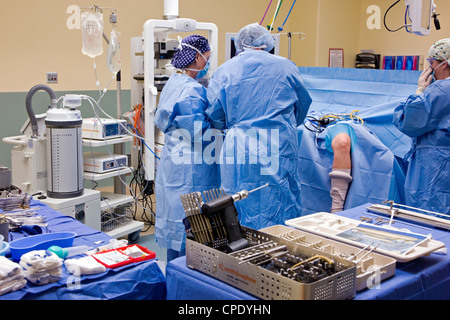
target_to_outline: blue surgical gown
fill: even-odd
[[[412,138],[413,142],[405,184],[405,200],[407,205],[444,214],[450,214],[450,85],[450,79],[437,81],[431,85],[420,95],[413,94],[396,108],[394,114],[394,123],[400,131]]]
[[[222,130],[227,129],[222,149],[220,168],[221,185],[226,193],[231,194],[243,190],[249,191],[268,183],[267,187],[250,194],[248,198],[239,201],[235,203],[240,223],[247,227],[258,229],[276,224],[283,224],[285,220],[300,216],[301,212],[298,158],[299,154],[296,127],[303,122],[312,101],[304,85],[299,71],[295,64],[285,58],[273,55],[264,51],[254,50],[244,50],[244,52],[226,62],[216,70],[209,84],[207,91],[209,106],[206,112],[214,127]]]
[[[185,231],[183,220],[186,215],[180,199],[180,195],[219,187],[217,164],[206,161],[203,156],[204,149],[211,142],[204,142],[203,135],[209,128],[209,124],[205,119],[205,111],[207,104],[206,89],[195,80],[185,75],[179,74],[172,74],[162,91],[154,120],[155,125],[165,134],[165,142],[157,168],[155,185],[156,203],[155,235],[158,243],[161,247],[178,251],[185,249]]]

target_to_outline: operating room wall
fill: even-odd
[[[387,31],[381,20],[381,29],[369,29],[367,26],[367,20],[370,15],[366,11],[370,5],[376,5],[380,7],[381,11],[381,17],[382,19],[386,11],[395,1],[393,0],[388,1],[384,0],[361,0],[361,20],[359,44],[360,49],[372,49],[383,56],[388,55],[420,55],[426,59],[427,52],[432,43],[440,39],[450,37],[450,1],[446,0],[435,0],[436,9],[441,26],[441,30],[437,31],[432,23],[430,36],[419,36],[406,32],[404,28],[396,32],[391,32]],[[405,8],[404,1],[401,1],[389,11],[386,17],[386,23],[390,30],[396,29],[404,24],[404,20]]]
[[[130,108],[131,73],[130,38],[141,35],[144,22],[148,19],[163,19],[164,0],[99,0],[95,1],[83,0],[29,0],[24,1],[3,1],[0,13],[0,29],[2,50],[0,54],[0,111],[2,115],[0,125],[0,137],[19,135],[19,130],[26,118],[25,97],[29,89],[36,84],[46,82],[46,72],[58,72],[59,82],[51,85],[59,97],[66,93],[88,93],[94,97],[98,97],[97,78],[101,89],[105,88],[114,75],[107,69],[106,58],[107,47],[105,42],[103,55],[96,58],[96,74],[93,67],[93,60],[81,53],[81,29],[69,29],[70,25],[76,23],[70,5],[89,7],[93,5],[116,8],[118,17],[117,30],[121,33],[120,39],[123,55],[122,82],[122,111]],[[354,67],[355,55],[362,49],[372,49],[383,55],[425,54],[430,44],[439,39],[450,36],[449,14],[450,10],[450,0],[435,0],[443,29],[439,31],[432,30],[431,36],[423,37],[409,34],[404,30],[394,33],[387,32],[381,22],[380,29],[371,30],[366,26],[369,15],[366,11],[370,5],[380,6],[381,17],[394,0],[297,0],[291,15],[282,32],[305,33],[306,39],[301,41],[295,34],[292,38],[291,58],[299,66],[328,66],[329,48],[344,48],[344,67]],[[260,21],[270,1],[254,0],[179,0],[179,16],[217,24],[219,31],[219,48],[217,53],[219,64],[224,62],[225,32],[236,32],[246,24]],[[108,93],[102,101],[102,107],[112,115],[116,115],[116,84],[113,80],[108,87]],[[405,5],[401,2],[390,12],[388,22],[393,27],[403,23]],[[282,24],[293,2],[285,0],[274,24],[275,31]],[[0,164],[10,166],[10,145],[0,142]],[[281,35],[281,55],[288,57],[288,41],[286,35]],[[272,5],[263,21],[263,25],[269,24],[275,12],[276,1],[272,1]],[[42,98],[36,97],[36,108],[43,112],[48,98],[42,93]],[[112,28],[108,21],[109,10],[105,10],[105,32],[108,37]],[[81,116],[86,117],[91,108],[84,105]]]
[[[116,82],[111,80],[113,75],[107,67],[106,59],[107,45],[103,45],[104,54],[95,58],[96,72],[94,70],[94,60],[81,53],[82,41],[80,28],[69,29],[69,26],[76,25],[77,21],[71,6],[89,7],[95,4],[100,7],[117,9],[118,22],[115,30],[120,32],[120,40],[123,56],[122,79],[122,108],[124,112],[130,109],[131,66],[130,47],[130,39],[141,35],[144,22],[149,19],[163,19],[164,7],[164,0],[98,0],[94,1],[52,0],[39,1],[35,0],[25,1],[3,1],[0,13],[0,29],[2,50],[0,54],[0,110],[2,117],[0,128],[0,137],[21,135],[20,129],[26,119],[25,102],[26,93],[36,84],[46,83],[46,72],[58,72],[58,84],[49,84],[56,92],[58,97],[68,93],[83,93],[98,99],[97,79],[101,90],[107,87],[107,94],[100,105],[112,116],[116,116]],[[205,22],[215,22],[220,30],[219,39],[219,63],[224,61],[224,44],[226,32],[236,32],[246,24],[260,21],[267,6],[259,0],[237,1],[179,0],[179,15]],[[36,113],[44,112],[49,103],[48,96],[40,91],[33,100]],[[11,167],[10,151],[11,145],[0,142],[0,164]],[[110,10],[104,10],[104,31],[108,38],[112,28],[108,20]],[[88,117],[91,111],[89,104],[81,107],[82,117]],[[287,9],[282,9],[280,16],[286,17]],[[270,10],[267,17],[274,13]]]

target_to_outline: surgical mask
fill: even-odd
[[[210,64],[210,63],[211,62],[207,61],[205,66],[203,70],[199,71],[196,77],[196,79],[200,79],[206,76],[209,70]]]
[[[437,66],[433,69],[433,71],[431,75],[433,78],[432,83],[436,81],[435,74],[435,70],[448,61],[444,61],[442,62]]]
[[[205,57],[199,50],[194,47],[188,45],[188,46],[193,48],[198,51],[198,52],[206,62],[205,67],[202,69],[198,69],[184,68],[184,70],[196,71],[198,72],[196,78],[196,79],[200,79],[206,76],[209,70],[210,65],[210,61],[207,59]]]
[[[179,35],[178,37],[179,45],[178,47],[181,51],[183,46],[186,46],[195,50],[200,54],[205,61],[206,63],[204,68],[203,69],[199,69],[183,68],[182,72],[185,73],[185,71],[183,70],[197,71],[198,73],[196,77],[196,79],[200,79],[206,76],[209,70],[210,64],[209,59],[206,59],[205,57],[200,50],[193,46],[186,43],[182,43],[182,39]],[[210,59],[212,54],[211,52]]]

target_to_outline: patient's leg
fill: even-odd
[[[351,140],[348,134],[344,133],[337,134],[331,144],[334,154],[332,170],[329,175],[331,179],[331,189],[330,193],[332,200],[332,207],[330,212],[333,213],[344,210],[343,209],[349,185],[352,180],[351,171]]]

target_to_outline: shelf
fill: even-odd
[[[128,223],[122,226],[117,227],[110,231],[106,232],[105,233],[114,238],[119,238],[126,235],[130,234],[134,232],[142,230],[144,226],[144,222],[138,221],[133,220]]]
[[[114,177],[121,175],[124,175],[132,173],[133,169],[134,168],[128,167],[124,167],[126,168],[116,169],[110,172],[102,173],[84,172],[84,178],[85,180],[98,181]]]
[[[121,137],[102,140],[86,139],[87,138],[82,138],[83,146],[87,146],[98,147],[111,145],[115,144],[128,142],[132,141],[133,137],[130,135],[129,135]]]
[[[121,205],[135,201],[134,200],[133,196],[120,194],[109,192],[105,192],[101,191],[101,199],[105,199],[106,200],[101,200],[101,211],[105,210],[109,208],[114,208],[120,205]]]

